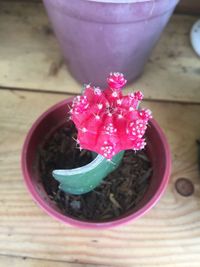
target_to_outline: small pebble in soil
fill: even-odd
[[[39,155],[37,164],[39,168],[40,178],[50,199],[55,202],[63,214],[82,220],[99,221],[104,221],[119,217],[133,208],[134,208],[143,197],[148,187],[152,173],[152,169],[151,164],[145,151],[140,151],[136,153],[130,150],[126,151],[119,168],[107,176],[97,188],[89,193],[81,195],[70,195],[59,190],[57,181],[52,176],[52,172],[54,169],[65,168],[74,168],[79,167],[91,162],[92,158],[91,152],[84,150],[79,150],[75,141],[77,133],[73,123],[70,121],[48,138],[43,146],[39,150]]]

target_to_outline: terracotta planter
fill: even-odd
[[[93,84],[97,84],[101,87],[107,85],[102,81],[106,81],[107,75],[112,71],[124,73],[129,83],[141,74],[153,48],[157,42],[175,7],[179,0],[83,0],[75,0],[71,1],[61,0],[43,0],[64,57],[66,62],[74,77],[83,84],[92,82]]]
[[[151,120],[146,134],[147,144],[147,152],[153,167],[153,175],[148,189],[143,198],[135,208],[117,219],[111,221],[95,223],[77,220],[62,214],[59,209],[48,197],[39,178],[38,170],[34,168],[33,162],[36,160],[38,146],[43,142],[42,138],[59,127],[65,122],[67,113],[67,106],[71,104],[72,98],[61,102],[52,107],[39,117],[37,121],[32,126],[27,136],[23,147],[22,156],[22,170],[25,182],[31,195],[35,201],[45,212],[59,220],[66,223],[83,228],[107,228],[116,226],[135,220],[143,215],[155,205],[163,193],[167,185],[170,173],[171,165],[171,159],[169,147],[162,131],[155,120]]]

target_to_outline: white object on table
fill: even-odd
[[[190,38],[192,46],[194,50],[197,54],[199,57],[200,55],[200,20],[197,20],[192,27],[190,33]]]

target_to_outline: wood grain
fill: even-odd
[[[11,267],[9,266],[16,267],[56,267],[94,267],[94,265],[86,264],[81,264],[71,263],[64,261],[54,261],[39,259],[35,259],[24,257],[14,257],[4,256],[0,256],[0,266],[5,267],[3,266]],[[100,267],[104,267],[106,266],[100,265],[97,266]]]
[[[50,27],[43,7],[41,3],[20,1],[12,2],[12,8],[10,8],[10,3],[4,0],[0,1],[0,38],[1,42],[0,49],[0,87],[17,88],[33,90],[39,90],[74,93],[79,93],[81,86],[73,79],[64,63],[55,38]],[[145,68],[143,76],[134,83],[135,88],[140,89],[144,92],[146,99],[151,99],[190,102],[200,103],[200,68],[199,59],[195,54],[190,46],[189,39],[189,32],[192,25],[197,17],[179,15],[175,15],[171,20]],[[134,86],[132,84],[127,91]]]
[[[145,101],[145,105],[152,109],[155,117],[163,128],[168,138],[171,147],[173,159],[173,170],[167,191],[157,205],[146,215],[134,223],[110,230],[97,231],[76,229],[56,221],[48,216],[33,202],[24,185],[20,169],[20,157],[21,149],[26,133],[33,122],[47,107],[66,97],[65,95],[18,91],[0,90],[0,169],[1,173],[0,182],[0,255],[24,257],[54,261],[64,261],[74,263],[111,266],[162,267],[199,267],[200,257],[200,182],[197,166],[197,149],[195,140],[200,137],[200,126],[199,121],[200,105],[162,103]],[[178,177],[185,177],[191,180],[195,187],[195,193],[189,197],[182,197],[174,190],[174,183]],[[20,260],[13,266],[44,266],[40,263],[30,261],[27,265]],[[12,266],[12,258],[6,259],[0,257],[0,266]],[[45,262],[46,266],[52,266]]]

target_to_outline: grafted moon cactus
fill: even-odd
[[[148,121],[151,117],[151,111],[148,109],[138,109],[139,103],[143,98],[143,94],[139,91],[123,96],[121,89],[127,83],[122,73],[111,73],[107,80],[109,87],[102,91],[100,88],[89,85],[86,86],[82,95],[75,98],[72,105],[71,114],[71,119],[75,124],[78,131],[78,136],[77,141],[81,148],[93,151],[101,155],[110,160],[113,156],[121,151],[129,149],[140,150],[144,148],[146,143],[145,142],[144,135],[147,127]]]
[[[148,122],[151,117],[151,111],[147,109],[138,109],[139,103],[143,99],[143,95],[140,91],[123,96],[121,89],[126,83],[123,74],[117,73],[111,73],[107,80],[108,86],[105,90],[89,85],[85,86],[83,94],[74,99],[71,110],[71,119],[75,124],[78,131],[77,141],[81,148],[93,151],[99,154],[90,163],[82,167],[73,169],[54,170],[52,174],[55,179],[60,183],[59,188],[65,192],[73,194],[83,194],[92,190],[101,183],[101,182],[107,175],[118,167],[124,154],[124,150],[130,149],[137,150],[143,149],[146,143],[144,137]]]

